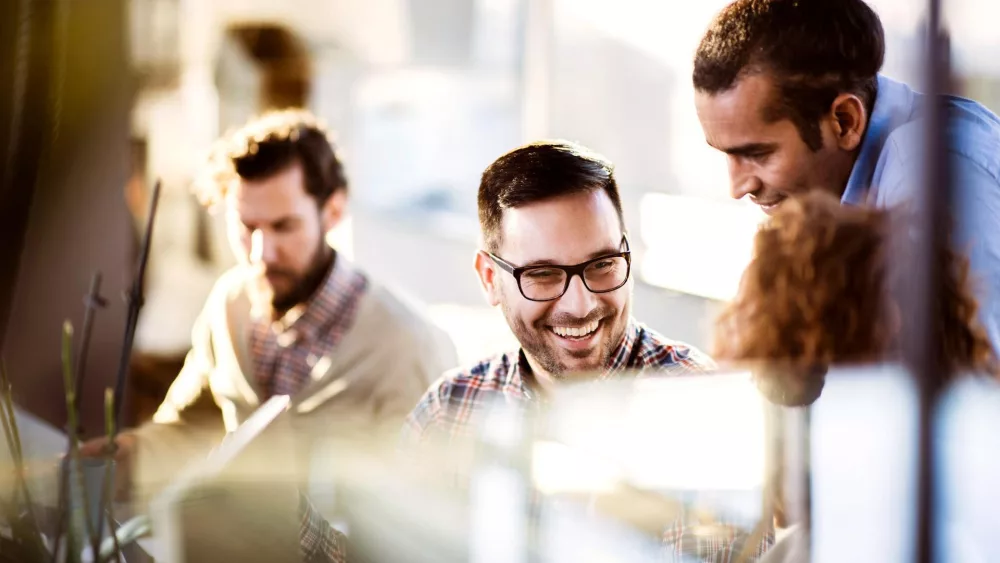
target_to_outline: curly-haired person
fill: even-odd
[[[790,198],[760,229],[755,237],[753,258],[743,275],[738,294],[719,317],[713,350],[718,361],[737,363],[752,368],[757,385],[772,402],[788,406],[808,406],[820,396],[827,368],[833,364],[858,364],[899,361],[902,357],[902,328],[912,319],[900,299],[910,276],[902,266],[917,248],[912,244],[913,216],[907,208],[881,210],[841,205],[834,196],[821,190]],[[935,303],[933,333],[938,356],[950,377],[972,373],[998,378],[997,356],[979,319],[966,257],[945,246],[934,249],[945,275],[941,276],[941,298]],[[780,463],[766,486],[776,526],[794,529],[763,559],[763,563],[808,561],[808,531],[786,520]],[[770,429],[780,441],[779,427]]]
[[[715,357],[723,361],[758,362],[791,367],[800,375],[817,371],[833,363],[850,364],[900,360],[902,351],[902,327],[909,321],[907,309],[899,302],[910,275],[897,265],[906,263],[908,254],[916,249],[907,236],[913,220],[907,208],[880,210],[840,205],[836,198],[824,192],[815,191],[791,199],[756,233],[752,261],[744,272],[738,294],[719,317],[715,340]],[[933,330],[940,357],[951,375],[961,372],[997,373],[997,358],[979,318],[967,258],[947,248],[936,249],[946,274],[942,277],[942,298],[936,302]]]

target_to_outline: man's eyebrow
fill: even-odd
[[[539,259],[524,263],[521,267],[550,266],[556,265],[565,266],[571,266],[576,264],[567,264],[548,259]],[[622,251],[621,247],[607,247],[603,249],[593,252],[589,254],[586,261],[600,257],[615,254],[621,253]]]
[[[301,221],[301,217],[297,215],[291,214],[283,216],[271,221],[271,225],[274,226],[281,224],[294,224]]]
[[[763,153],[772,152],[776,149],[777,145],[773,143],[750,143],[729,147],[718,147],[709,142],[709,145],[727,154],[735,156],[745,156]]]
[[[260,225],[268,225],[273,227],[283,223],[286,224],[293,224],[301,220],[300,216],[293,214],[289,214],[271,220],[255,221],[246,221],[240,218],[240,222],[247,228],[253,228]]]
[[[621,253],[622,251],[621,245],[613,247],[608,247],[590,254],[588,259],[593,259],[604,256]]]

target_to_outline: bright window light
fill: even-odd
[[[618,467],[608,459],[592,455],[588,451],[549,441],[538,441],[533,446],[532,478],[537,489],[544,494],[575,493],[594,493],[609,492],[613,490],[617,482],[623,478]]]
[[[752,240],[759,225],[766,216],[754,207],[742,203],[656,193],[648,193],[642,197],[640,208],[640,235],[645,251],[638,268],[641,279],[651,285],[718,300],[729,300],[735,295],[740,278],[752,255]]]
[[[551,439],[560,442],[536,444],[533,476],[540,489],[547,491],[605,490],[618,479],[645,490],[742,491],[754,490],[763,485],[764,457],[764,414],[762,400],[748,373],[739,372],[705,377],[677,378],[666,381],[653,377],[637,380],[635,389],[625,402],[616,393],[596,394],[583,387],[578,394],[557,398],[549,428]]]

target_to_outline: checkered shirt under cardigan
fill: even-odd
[[[331,353],[349,330],[355,320],[360,300],[368,288],[368,279],[341,257],[336,256],[325,280],[310,300],[287,311],[280,319],[272,321],[267,315],[254,321],[251,329],[250,346],[254,369],[254,376],[265,397],[276,395],[294,395],[311,381],[311,373],[319,360]]]

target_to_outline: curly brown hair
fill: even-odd
[[[788,406],[806,406],[819,398],[828,366],[835,364],[867,363],[899,360],[901,356],[901,327],[909,320],[899,300],[907,280],[907,272],[898,266],[914,248],[909,238],[914,226],[910,209],[876,210],[843,205],[829,193],[815,191],[786,201],[778,212],[761,226],[755,237],[753,258],[743,275],[738,295],[720,314],[715,332],[714,354],[717,359],[747,365],[754,371],[756,383],[771,402]],[[936,303],[934,332],[939,354],[950,376],[971,372],[998,377],[997,358],[977,317],[977,303],[971,292],[968,259],[945,246],[936,250],[948,274],[942,277],[943,298]],[[770,422],[772,435],[768,446],[770,471],[765,488],[765,514],[773,515],[776,526],[788,525],[783,477],[781,421]],[[762,534],[769,528],[771,517],[764,517],[753,534]]]
[[[722,361],[776,363],[794,367],[797,373],[810,373],[829,365],[900,360],[901,350],[901,327],[908,321],[906,311],[898,302],[908,274],[896,265],[914,248],[905,235],[912,232],[912,213],[904,207],[889,211],[844,206],[830,194],[814,192],[787,201],[778,213],[760,227],[754,241],[754,257],[743,275],[738,295],[719,316],[715,338],[715,356]],[[946,247],[937,250],[948,275],[943,276],[943,297],[936,305],[935,341],[940,344],[939,354],[951,374],[968,371],[997,375],[997,358],[977,317],[977,302],[971,292],[968,259]]]

